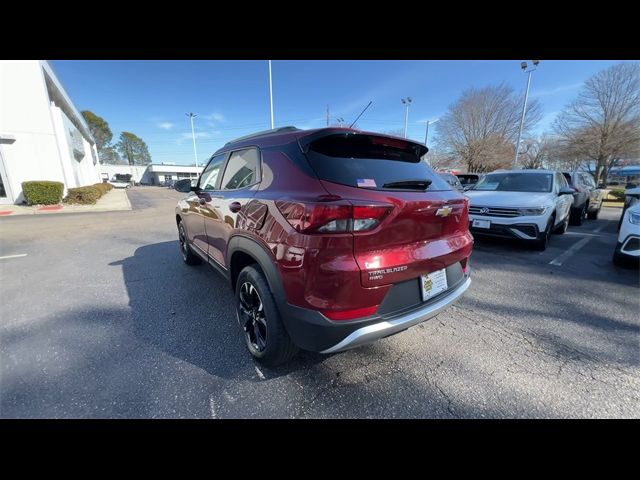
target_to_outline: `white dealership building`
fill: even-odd
[[[95,142],[84,119],[74,105],[47,61],[36,60],[20,61],[1,60],[0,65],[0,204],[22,203],[23,199],[21,183],[25,181],[40,180],[60,181],[65,185],[65,195],[67,189],[101,182],[100,168]]]
[[[105,164],[101,165],[101,170],[103,178],[108,180],[113,179],[116,174],[124,175],[128,174],[131,175],[131,180],[142,185],[163,185],[165,181],[176,180],[191,179],[194,183],[205,166],[183,165],[178,165],[174,163],[162,163],[160,164],[152,164],[145,166],[115,165],[109,165]]]

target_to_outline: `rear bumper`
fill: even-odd
[[[386,319],[377,323],[360,328],[352,333],[335,345],[321,352],[322,353],[332,353],[342,351],[375,341],[375,340],[395,334],[429,319],[435,316],[446,308],[463,294],[467,289],[471,282],[471,278],[467,276],[463,284],[452,290],[447,295],[431,304],[422,307],[410,312]]]
[[[281,307],[284,314],[283,318],[289,334],[296,345],[303,349],[323,353],[334,353],[363,345],[394,334],[434,317],[458,299],[467,289],[471,282],[470,276],[466,273],[461,281],[452,288],[428,302],[399,311],[380,314],[360,321],[347,322],[333,321],[329,320],[317,311],[297,307],[287,304]]]

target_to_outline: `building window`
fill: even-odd
[[[84,158],[85,154],[83,141],[82,136],[77,129],[69,129],[69,133],[71,140],[72,144],[73,154],[76,160],[80,162]]]

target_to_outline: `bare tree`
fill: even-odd
[[[538,138],[526,138],[521,143],[521,149],[522,151],[520,159],[522,168],[531,169],[536,169],[545,167],[549,162],[550,158],[552,155],[552,141],[546,134]]]
[[[430,151],[422,158],[431,166],[431,168],[436,171],[457,170],[461,170],[464,166],[458,158],[438,152]]]
[[[466,90],[454,104],[450,105],[446,113],[440,120],[436,127],[438,144],[441,150],[461,159],[469,172],[483,172],[510,166],[515,152],[514,144],[517,137],[522,109],[523,98],[515,93],[512,88],[504,84],[489,86],[479,89],[473,88]],[[541,116],[539,103],[535,100],[529,102],[524,128],[525,132],[538,122]]]
[[[554,124],[554,129],[559,137],[559,142],[563,149],[590,164],[595,164],[594,176],[597,182],[606,181],[610,169],[640,155],[640,63],[620,63],[599,72],[587,80],[578,97],[565,108]]]

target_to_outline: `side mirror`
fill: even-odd
[[[183,179],[176,182],[175,182],[174,186],[175,190],[176,190],[183,193],[188,193],[192,190],[191,184],[191,180],[189,179]]]
[[[560,189],[559,194],[560,195],[573,195],[576,191],[575,189],[568,187],[564,187]]]

